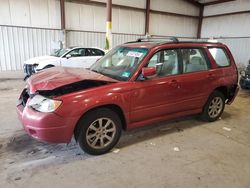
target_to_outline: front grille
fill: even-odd
[[[35,66],[36,68],[37,64],[32,65],[34,64],[24,64],[24,72],[28,75],[30,76],[31,75],[34,73],[35,73]]]

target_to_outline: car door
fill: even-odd
[[[61,65],[65,67],[73,67],[82,68],[86,68],[89,67],[85,65],[88,63],[87,55],[88,56],[87,52],[85,48],[76,48],[65,54],[63,58],[61,58]]]
[[[131,123],[139,122],[161,117],[162,116],[171,114],[179,111],[180,107],[176,104],[181,102],[179,100],[180,90],[178,80],[180,70],[178,54],[178,50],[172,49],[165,49],[154,54],[148,62],[146,66],[149,67],[156,67],[157,73],[155,77],[151,78],[141,81],[140,82],[141,78],[134,82],[134,85],[132,93],[131,113],[130,115]]]
[[[87,51],[86,64],[85,63],[86,68],[87,68],[91,66],[93,64],[103,56],[104,56],[104,52],[101,51],[101,50],[93,48],[89,48],[85,50]]]
[[[179,98],[182,102],[182,111],[195,110],[202,109],[207,100],[208,96],[209,96],[213,89],[213,82],[216,78],[216,70],[211,69],[211,65],[210,64],[204,48],[184,48],[180,49],[181,53],[181,70],[182,74],[178,77],[179,84],[179,88],[180,86],[182,92],[179,94]]]

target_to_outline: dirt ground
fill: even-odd
[[[161,187],[174,188],[183,187],[187,188],[202,187],[250,188],[250,91],[241,91],[232,106],[227,106],[223,115],[219,121],[212,123],[205,123],[200,121],[195,117],[190,117],[137,129],[123,134],[121,139],[115,149],[106,155],[98,156],[88,155],[82,152],[73,139],[69,145],[63,144],[48,144],[37,141],[31,138],[23,131],[16,114],[15,109],[16,101],[24,85],[23,80],[14,78],[8,79],[0,78],[0,187],[7,188],[11,187],[36,188],[51,187],[55,188],[72,187],[105,187],[109,188],[130,187]]]

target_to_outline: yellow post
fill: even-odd
[[[107,0],[107,4],[106,2],[107,8],[107,16],[106,29],[106,33],[105,48],[106,50],[110,50],[112,47],[112,0]]]
[[[112,22],[108,22],[107,20],[106,25],[106,43],[105,48],[106,50],[110,50],[112,47]]]

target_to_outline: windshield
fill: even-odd
[[[53,52],[52,52],[51,56],[60,57],[64,54],[70,50],[71,49],[60,49],[58,50],[57,50]]]
[[[105,56],[94,64],[90,69],[91,70],[118,80],[123,81],[127,81],[133,74],[136,70],[139,65],[148,52],[148,49],[144,48],[121,47],[117,47],[112,50]]]

